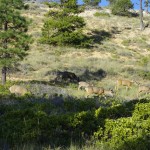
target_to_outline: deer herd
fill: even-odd
[[[58,81],[62,82],[62,80],[67,81],[67,80],[72,81],[78,83],[78,90],[85,90],[86,94],[86,97],[89,97],[91,95],[96,95],[104,97],[104,98],[109,97],[114,97],[115,93],[118,93],[119,89],[124,86],[125,88],[126,86],[126,91],[132,88],[133,84],[139,85],[138,86],[137,97],[139,97],[139,94],[142,93],[146,94],[150,93],[150,86],[142,85],[141,85],[135,81],[126,80],[122,79],[118,79],[116,82],[115,88],[113,89],[109,89],[109,90],[102,87],[97,87],[90,83],[85,82],[83,81],[79,81],[79,79],[74,73],[68,72],[67,71],[63,72],[59,71],[57,74],[56,81]],[[23,96],[24,95],[27,93],[31,93],[24,87],[19,85],[14,85],[9,88],[10,93],[14,93],[14,94]]]
[[[87,97],[93,94],[95,94],[103,96],[106,98],[106,96],[113,97],[115,92],[113,92],[115,91],[111,89],[107,90],[102,87],[96,87],[92,84],[85,82],[79,82],[78,90],[82,88],[84,88],[87,94]],[[116,82],[115,90],[116,92],[120,89],[119,88],[123,86],[126,87],[126,91],[131,88],[132,88],[133,84],[139,85],[138,86],[137,96],[138,98],[140,93],[145,93],[147,95],[149,92],[150,94],[150,86],[142,85],[141,85],[135,81],[126,80],[122,79],[118,79]]]

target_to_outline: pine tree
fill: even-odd
[[[149,13],[148,9],[149,7],[150,0],[145,0],[144,5],[145,3],[146,13]]]
[[[83,0],[84,4],[90,6],[98,6],[98,4],[102,1],[100,0]]]
[[[74,46],[78,47],[83,46],[88,46],[91,41],[84,35],[82,31],[84,26],[85,26],[85,23],[82,17],[80,17],[77,15],[80,11],[76,3],[76,0],[67,0],[69,1],[64,1],[63,5],[62,3],[59,9],[57,6],[57,9],[49,11],[47,15],[46,16],[46,20],[42,29],[42,35],[41,42],[44,43],[55,45],[64,46]]]
[[[117,1],[115,0],[107,0],[105,1],[109,1],[109,5],[111,5],[115,3]]]
[[[112,14],[117,15],[126,16],[130,15],[129,9],[132,9],[133,8],[133,4],[132,4],[131,0],[115,0],[115,1],[112,5],[112,9],[111,7],[112,11]]]
[[[144,30],[145,26],[144,28],[143,15],[143,6],[142,5],[143,1],[141,0],[140,1],[140,27],[141,31]]]
[[[0,0],[0,65],[2,69],[2,85],[4,85],[6,81],[6,75],[8,66],[9,67],[11,67],[11,65],[20,60],[22,60],[27,53],[26,52],[29,48],[29,44],[31,40],[30,35],[29,37],[26,33],[28,28],[28,23],[24,17],[20,14],[19,10],[24,8],[24,4],[23,4],[22,0]]]

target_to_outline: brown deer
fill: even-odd
[[[86,93],[87,91],[87,96],[85,97],[89,97],[88,96],[93,94],[100,95],[104,97],[106,100],[106,96],[108,96],[113,97],[114,95],[113,96],[113,91],[111,90],[106,90],[102,87],[98,87],[88,86],[89,87],[85,87]]]
[[[78,90],[82,89],[83,87],[85,90],[86,87],[93,86],[93,84],[82,81],[80,82],[79,83]]]
[[[111,88],[110,90],[104,90],[104,95],[110,97],[114,97],[114,92]]]
[[[131,88],[132,84],[133,86],[134,81],[126,80],[118,79],[116,83],[116,90],[118,90],[120,86],[125,86],[126,88],[126,90],[130,88]]]
[[[139,94],[142,93],[146,93],[146,96],[149,92],[150,94],[150,87],[149,86],[141,85],[140,87],[139,85],[138,92],[137,96],[139,97]]]
[[[87,97],[90,95],[95,94],[99,95],[103,95],[104,91],[104,88],[100,87],[87,86],[89,87],[85,87],[85,89],[87,93]]]
[[[27,89],[25,87],[18,85],[14,85],[9,88],[10,93],[14,93],[14,94],[22,96],[28,93],[29,93]]]

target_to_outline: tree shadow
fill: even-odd
[[[101,69],[100,69],[95,72],[92,72],[88,70],[90,69],[86,68],[84,72],[83,71],[82,75],[79,76],[79,77],[81,81],[84,80],[82,81],[89,80],[101,80],[107,76],[107,72],[105,70]]]
[[[121,32],[118,27],[111,27],[111,33],[114,34],[120,34]]]
[[[139,17],[139,14],[136,12],[130,12],[128,16],[129,17],[133,17],[136,18],[134,17]]]
[[[107,72],[105,70],[101,69],[101,68],[94,72],[91,71],[87,68],[83,68],[85,69],[80,69],[80,72],[83,72],[78,76],[77,76],[79,79],[79,81],[96,80],[101,80],[107,76]],[[78,84],[78,82],[73,82],[70,80],[62,80],[64,79],[58,80],[54,80],[58,77],[56,75],[56,78],[52,80],[49,81],[49,84],[54,85],[63,86],[61,87],[69,85],[71,83]],[[52,71],[50,72],[49,73],[49,74],[53,74],[53,71]]]
[[[99,31],[97,30],[92,30],[91,36],[90,36],[92,40],[93,38],[93,42],[96,43],[101,44],[102,41],[106,39],[108,39],[112,37],[112,34],[111,33],[104,30]]]
[[[91,71],[87,68],[83,68],[85,69],[80,69],[80,72],[83,72],[79,75],[76,76],[79,78],[79,81],[83,81],[94,80],[101,80],[107,76],[107,72],[105,70],[101,69],[101,68],[94,72]],[[63,87],[67,86],[71,83],[76,84],[78,84],[78,82],[72,82],[72,80],[63,80],[63,78],[60,79],[62,80],[55,80],[57,79],[57,75],[55,78],[50,80],[48,83],[50,85],[55,85]],[[51,73],[49,71],[49,75],[50,74],[54,74],[52,70]],[[36,81],[32,81],[31,84],[32,82],[35,83]],[[40,83],[40,80],[39,82],[37,81],[37,83]]]

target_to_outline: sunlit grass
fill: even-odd
[[[131,80],[135,78],[141,83],[150,82],[148,81],[143,81],[145,68],[149,71],[150,60],[148,58],[147,67],[141,65],[141,61],[146,57],[150,56],[149,45],[150,42],[149,37],[149,29],[147,28],[142,32],[140,32],[139,27],[139,18],[135,17],[130,18],[126,17],[116,16],[110,14],[110,17],[94,17],[93,14],[95,11],[88,13],[85,12],[83,16],[86,23],[86,27],[84,30],[87,34],[94,37],[96,42],[91,49],[80,48],[66,47],[52,46],[45,44],[41,44],[39,41],[41,34],[41,30],[43,25],[44,15],[48,10],[47,6],[43,4],[40,5],[35,3],[31,3],[29,9],[21,12],[25,15],[31,23],[29,27],[29,34],[31,34],[34,40],[32,44],[30,49],[29,54],[20,64],[19,69],[21,71],[11,74],[11,79],[22,80],[43,80],[48,82],[52,80],[56,77],[53,73],[58,70],[74,72],[83,81],[93,82],[95,86],[102,86],[107,89],[115,87],[115,83],[118,78],[127,79]],[[77,89],[70,86],[71,93],[76,96],[79,97],[84,95],[84,91],[77,91]],[[101,15],[108,15],[108,10],[102,9],[104,10],[96,11]],[[103,78],[100,77],[102,76],[98,73],[99,69],[105,71],[107,75]],[[126,95],[125,92],[122,97]],[[133,94],[131,93],[129,96]],[[142,74],[141,76],[140,71]]]

